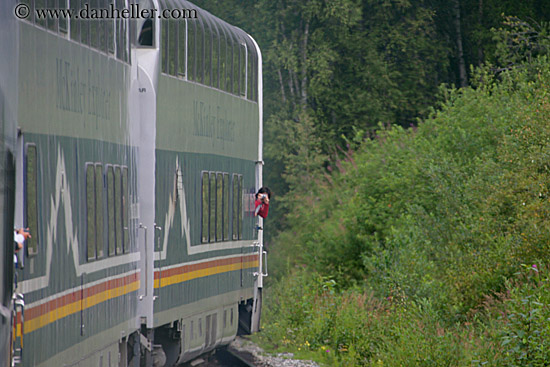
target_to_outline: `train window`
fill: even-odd
[[[117,18],[115,20],[115,53],[117,59],[122,60],[123,52],[123,47],[124,47],[122,39],[122,27],[123,19]],[[118,11],[122,11],[125,6],[125,0],[114,0],[115,7]]]
[[[152,19],[146,19],[142,24],[138,39],[138,45],[143,46],[153,46],[154,33],[153,30],[153,24],[154,24]]]
[[[186,40],[187,34],[187,20],[183,21],[180,21],[178,25],[178,66],[178,76],[185,78],[187,69],[186,62],[186,52],[187,38]]]
[[[101,164],[97,164],[95,167],[95,205],[96,227],[96,238],[97,258],[103,257],[104,251],[103,233],[104,225],[104,211],[103,213],[104,204],[103,191],[104,187],[103,168]]]
[[[123,61],[127,63],[131,62],[130,61],[130,47],[128,29],[128,23],[129,23],[128,19],[124,19],[122,23],[123,37],[122,36],[123,48]]]
[[[259,97],[258,92],[259,74],[261,66],[260,64],[259,66],[259,56],[257,52],[254,52],[254,54],[253,61],[254,59],[253,68],[253,81],[252,85],[253,93],[253,100],[257,102]]]
[[[199,18],[196,22],[196,68],[195,81],[200,83],[204,83],[204,33],[202,21]]]
[[[210,86],[213,84],[212,81],[212,36],[213,30],[210,25],[208,21],[203,22],[204,25],[204,68],[204,77],[203,84]]]
[[[203,172],[202,177],[202,214],[201,239],[203,243],[207,243],[209,239],[209,172]]]
[[[132,24],[135,24],[136,33],[136,37],[135,41],[137,44],[137,46],[144,47],[153,47],[154,43],[155,33],[155,26],[153,18],[154,14],[148,12],[147,14],[142,14],[147,17],[145,17],[132,21]],[[154,7],[152,0],[148,0],[146,1],[141,1],[140,4],[145,9],[153,9]],[[129,4],[129,6],[135,6],[130,4]],[[161,57],[164,59],[164,56]]]
[[[253,68],[254,72],[253,85],[253,100],[258,102],[259,98],[259,74],[261,66],[260,64],[259,66],[259,58],[257,53],[255,51],[254,56],[254,61]]]
[[[106,32],[106,38],[107,52],[112,55],[115,53],[115,33],[114,35],[115,29],[115,23],[114,19],[107,19],[105,20]]]
[[[96,228],[95,203],[95,182],[94,167],[91,163],[86,166],[86,204],[87,236],[87,259],[92,260],[96,258],[96,240],[95,236],[96,232]]]
[[[127,28],[128,19],[116,19],[116,57],[120,60],[127,62],[129,61],[128,46],[129,48]],[[125,7],[125,0],[115,0],[115,5],[117,10],[122,11]],[[83,1],[89,1],[85,0]]]
[[[86,19],[81,19],[80,29],[81,31],[81,40],[80,42],[85,45],[89,45],[90,43],[90,21]]]
[[[229,187],[229,174],[224,173],[223,178],[223,240],[225,241],[229,240],[229,192],[230,194]]]
[[[199,336],[200,337],[202,337],[202,318],[199,318],[198,322]]]
[[[210,220],[209,218],[210,223],[209,228],[210,228],[209,235],[209,242],[214,242],[216,239],[216,177],[215,173],[211,173],[210,176],[210,206],[209,204]]]
[[[224,89],[230,93],[232,93],[233,89],[233,42],[232,35],[228,34],[227,40],[227,44],[226,63],[227,64],[226,71],[226,89]]]
[[[255,96],[254,89],[254,77],[256,69],[255,66],[255,51],[254,53],[252,48],[251,50],[248,50],[247,77],[248,76],[247,98],[250,100],[254,100]]]
[[[19,2],[28,6],[29,11],[29,15],[25,20],[31,23],[34,23],[34,12],[35,14],[34,7],[34,1],[32,0],[20,0]]]
[[[67,18],[65,17],[61,17],[58,19],[59,25],[59,32],[65,34],[67,34],[68,29],[67,26]],[[62,9],[67,9],[67,0],[59,0],[59,8]]]
[[[169,61],[168,52],[169,44],[168,40],[169,34],[169,29],[168,21],[164,21],[163,23],[162,21],[162,37],[161,46],[162,44],[161,50],[162,54],[161,58],[162,70],[163,73],[168,73],[169,68],[169,64],[168,59]]]
[[[202,199],[201,230],[201,242],[203,243],[224,241],[229,240],[230,224],[230,177],[228,173],[218,172],[219,173],[203,171],[202,176]],[[233,210],[234,212],[234,232],[236,235],[235,239],[240,238],[238,237],[239,219],[237,213],[239,210],[238,199],[239,184],[238,175],[234,175],[234,202],[236,206]]]
[[[192,81],[196,80],[196,36],[196,32],[195,30],[197,22],[196,20],[187,20],[187,78]]]
[[[217,173],[216,178],[216,241],[221,241],[223,238],[223,177],[222,173]]]
[[[107,168],[107,208],[108,212],[107,216],[108,224],[108,255],[110,256],[115,255],[116,238],[115,235],[115,210],[114,177],[114,167],[110,165]]]
[[[130,248],[130,242],[129,233],[130,235],[128,218],[129,210],[129,206],[128,175],[128,168],[123,166],[122,171],[122,199],[121,197],[122,205],[122,215],[123,237],[123,247],[125,253],[129,252]]]
[[[220,39],[218,34],[218,30],[216,29],[215,24],[213,24],[212,33],[212,86],[215,88],[219,88],[219,55]]]
[[[42,9],[46,8],[46,0],[35,0],[35,9]],[[41,27],[46,28],[47,24],[47,20],[42,17],[37,17],[36,22],[37,25]]]
[[[226,71],[227,59],[227,48],[225,32],[222,28],[220,32],[219,53],[219,88],[223,90],[227,90],[226,79],[226,74],[225,76]]]
[[[243,217],[242,219],[243,208],[242,203],[243,205],[243,196],[242,198],[243,190],[243,177],[241,174],[239,177],[239,181],[238,202],[238,211],[239,225],[239,229],[238,238],[242,240],[243,226]]]
[[[245,44],[240,43],[239,46],[239,74],[240,80],[239,84],[240,88],[240,95],[244,97],[246,97],[247,92],[246,89],[247,85],[246,82],[246,78],[247,66],[246,68],[247,60],[247,49]]]
[[[90,43],[90,20],[82,18],[81,20],[80,18],[80,31],[81,37],[80,41],[82,44],[89,45]],[[80,5],[80,9],[84,9],[85,7],[89,7],[88,0],[81,0]]]
[[[108,26],[111,21],[112,20],[104,18],[96,21],[99,27],[98,33],[99,31],[99,47],[102,52],[107,53],[108,51],[109,35],[109,31]],[[100,5],[100,9],[108,9],[108,0],[100,0],[99,7]]]
[[[70,22],[70,37],[73,41],[80,42],[80,20],[75,17],[71,17]],[[70,1],[69,5],[72,13],[75,14],[79,11],[80,7],[79,6],[79,1]]]
[[[238,175],[233,175],[233,183],[232,181],[233,189],[233,196],[232,194],[233,202],[232,224],[232,228],[233,240],[239,239],[238,238],[239,219],[238,210],[239,184]]]
[[[98,21],[99,25],[99,46],[101,51],[108,54],[109,46],[109,24],[112,20],[104,18]],[[108,0],[100,0],[100,9],[108,9]]]
[[[234,39],[233,45],[233,59],[232,80],[232,90],[233,94],[239,94],[239,79],[240,81],[239,72],[239,46],[238,41]]]
[[[246,84],[247,82],[246,98],[253,101],[253,87],[254,79],[253,81],[254,69],[254,60],[255,54],[254,49],[251,45],[247,43],[246,46],[246,55],[247,59],[246,68]]]
[[[171,75],[177,75],[177,64],[178,58],[177,54],[178,50],[178,21],[172,19],[167,20],[169,28],[169,33],[168,37],[169,45],[168,53],[169,63],[168,73]]]
[[[105,177],[107,193],[107,223],[108,255],[111,256],[130,252],[129,209],[128,169],[126,166],[117,166],[107,165]],[[101,213],[104,213],[104,209],[101,209]]]
[[[32,235],[27,241],[27,251],[28,255],[33,255],[38,253],[38,238],[39,240],[38,232],[38,213],[37,182],[37,173],[38,169],[37,158],[37,149],[35,144],[27,144],[26,151],[26,158],[25,179],[26,177],[25,192],[26,225]]]
[[[50,31],[57,32],[58,28],[58,18],[54,17],[47,17],[47,27]],[[49,9],[55,9],[56,7],[56,0],[47,0],[46,3],[47,3],[46,8]]]
[[[102,31],[102,27],[100,25],[101,20],[97,19],[89,19],[90,27],[90,46],[99,50],[100,46],[100,32]],[[99,11],[99,0],[91,0],[89,6],[91,11]]]
[[[116,165],[115,170],[115,185],[114,189],[115,197],[115,225],[116,247],[116,253],[120,255],[123,251],[123,245],[122,222],[122,201],[121,197],[122,197],[121,191],[122,187],[121,180],[121,167]]]

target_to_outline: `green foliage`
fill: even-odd
[[[298,345],[329,365],[442,366],[541,366],[548,360],[547,349],[550,296],[548,281],[530,267],[523,278],[516,273],[521,264],[550,263],[550,103],[549,99],[550,61],[540,56],[527,68],[518,68],[502,73],[497,80],[485,73],[476,89],[449,90],[447,103],[414,130],[381,126],[379,132],[360,144],[356,138],[347,149],[340,149],[324,172],[312,174],[307,191],[296,191],[289,215],[289,228],[280,235],[270,257],[276,259],[277,273],[286,275],[274,287],[274,297],[266,302],[276,304],[268,313],[267,337],[276,343],[282,340],[287,348]]]
[[[336,292],[336,284],[333,280],[303,271],[298,271],[271,289],[266,298],[269,311],[263,325],[262,339],[276,343],[275,347],[305,353],[330,365],[352,365],[357,360],[370,360],[380,346],[384,332],[381,318],[389,307],[389,303],[381,302],[368,295],[352,291],[342,293]]]
[[[289,350],[297,353],[299,358],[312,358],[328,366],[464,366],[492,360],[496,355],[492,342],[483,340],[483,335],[477,334],[471,325],[453,325],[445,328],[439,321],[439,316],[428,300],[413,301],[398,293],[383,300],[378,299],[355,288],[340,293],[334,280],[300,270],[271,287],[266,299],[267,311],[260,339],[263,343],[279,350]]]
[[[504,324],[501,331],[501,337],[503,350],[503,362],[508,366],[546,366],[550,357],[550,327],[548,323],[550,316],[550,280],[548,276],[548,269],[535,265],[525,266],[520,278],[515,280],[515,284],[511,282],[508,284],[509,298],[505,303]]]
[[[332,279],[300,269],[296,271],[270,288],[266,300],[267,310],[262,332],[259,336],[260,341],[280,351],[285,350],[297,353],[299,358],[314,359],[328,366],[434,366],[473,366],[524,367],[546,366],[550,357],[549,351],[550,329],[548,322],[550,315],[550,269],[542,265],[520,265],[519,271],[508,280],[502,293],[487,297],[482,306],[468,322],[450,324],[444,320],[429,299],[424,298],[410,299],[402,292],[396,292],[384,299],[374,297],[358,288],[338,292],[338,284]]]
[[[293,224],[287,233],[282,233],[278,253],[334,278],[344,286],[365,283],[379,295],[385,296],[395,289],[403,289],[409,296],[432,297],[436,306],[457,317],[476,305],[484,294],[503,287],[503,281],[519,263],[545,256],[549,229],[545,224],[550,213],[548,180],[549,176],[548,163],[550,133],[547,88],[550,78],[546,60],[540,60],[535,80],[528,79],[530,72],[516,71],[505,76],[500,84],[490,84],[476,90],[452,91],[447,105],[415,129],[405,130],[395,127],[379,131],[377,136],[366,141],[357,151],[343,150],[325,172],[308,181],[310,185],[305,192],[296,192],[288,219]]]
[[[531,61],[538,56],[547,55],[550,51],[550,23],[544,22],[531,24],[515,16],[505,16],[503,26],[497,30],[493,30],[496,43],[495,60],[503,68],[508,68],[518,66],[524,67],[529,66]]]

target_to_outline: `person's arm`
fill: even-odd
[[[258,212],[258,215],[265,219],[267,217],[269,209],[269,203],[263,202],[265,203],[262,203]]]
[[[29,234],[28,229],[21,228],[18,230],[14,231],[14,240],[16,244],[16,252],[23,248],[23,245],[26,239],[31,237],[30,232]]]
[[[15,252],[19,251],[23,246],[23,243],[25,239],[23,235],[15,231],[14,232],[15,251]]]
[[[259,215],[259,212],[261,208],[262,204],[261,200],[256,199],[255,202],[255,209],[254,214],[255,216]]]

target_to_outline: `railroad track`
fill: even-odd
[[[216,352],[216,358],[219,358],[222,363],[226,363],[222,367],[256,367],[257,365],[254,359],[251,355],[247,355],[236,351],[230,348],[223,348]]]
[[[254,358],[250,353],[240,352],[230,348],[220,348],[210,358],[199,358],[189,363],[182,365],[186,367],[190,366],[193,367],[259,367]]]

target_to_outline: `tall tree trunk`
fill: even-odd
[[[301,104],[304,111],[306,110],[307,102],[307,50],[309,30],[309,22],[306,22],[304,32],[304,36],[302,48],[302,73],[301,78],[302,76],[301,85]]]
[[[283,104],[284,103],[286,102],[286,99],[284,85],[282,74],[280,69],[277,69],[277,71],[279,79],[281,90],[281,95]]]
[[[460,7],[460,0],[454,0],[454,11],[455,15],[454,19],[456,36],[458,56],[459,69],[460,87],[467,87],[467,78],[466,69],[463,51],[462,37],[461,30]]]
[[[290,96],[290,100],[291,100],[294,107],[295,108],[296,106],[294,89],[293,84],[293,74],[292,70],[289,69],[288,71],[289,77],[288,75],[288,80]]]
[[[296,98],[297,102],[301,94],[300,87],[298,80],[297,74],[293,71],[292,71],[291,75],[294,87],[296,92]]]

